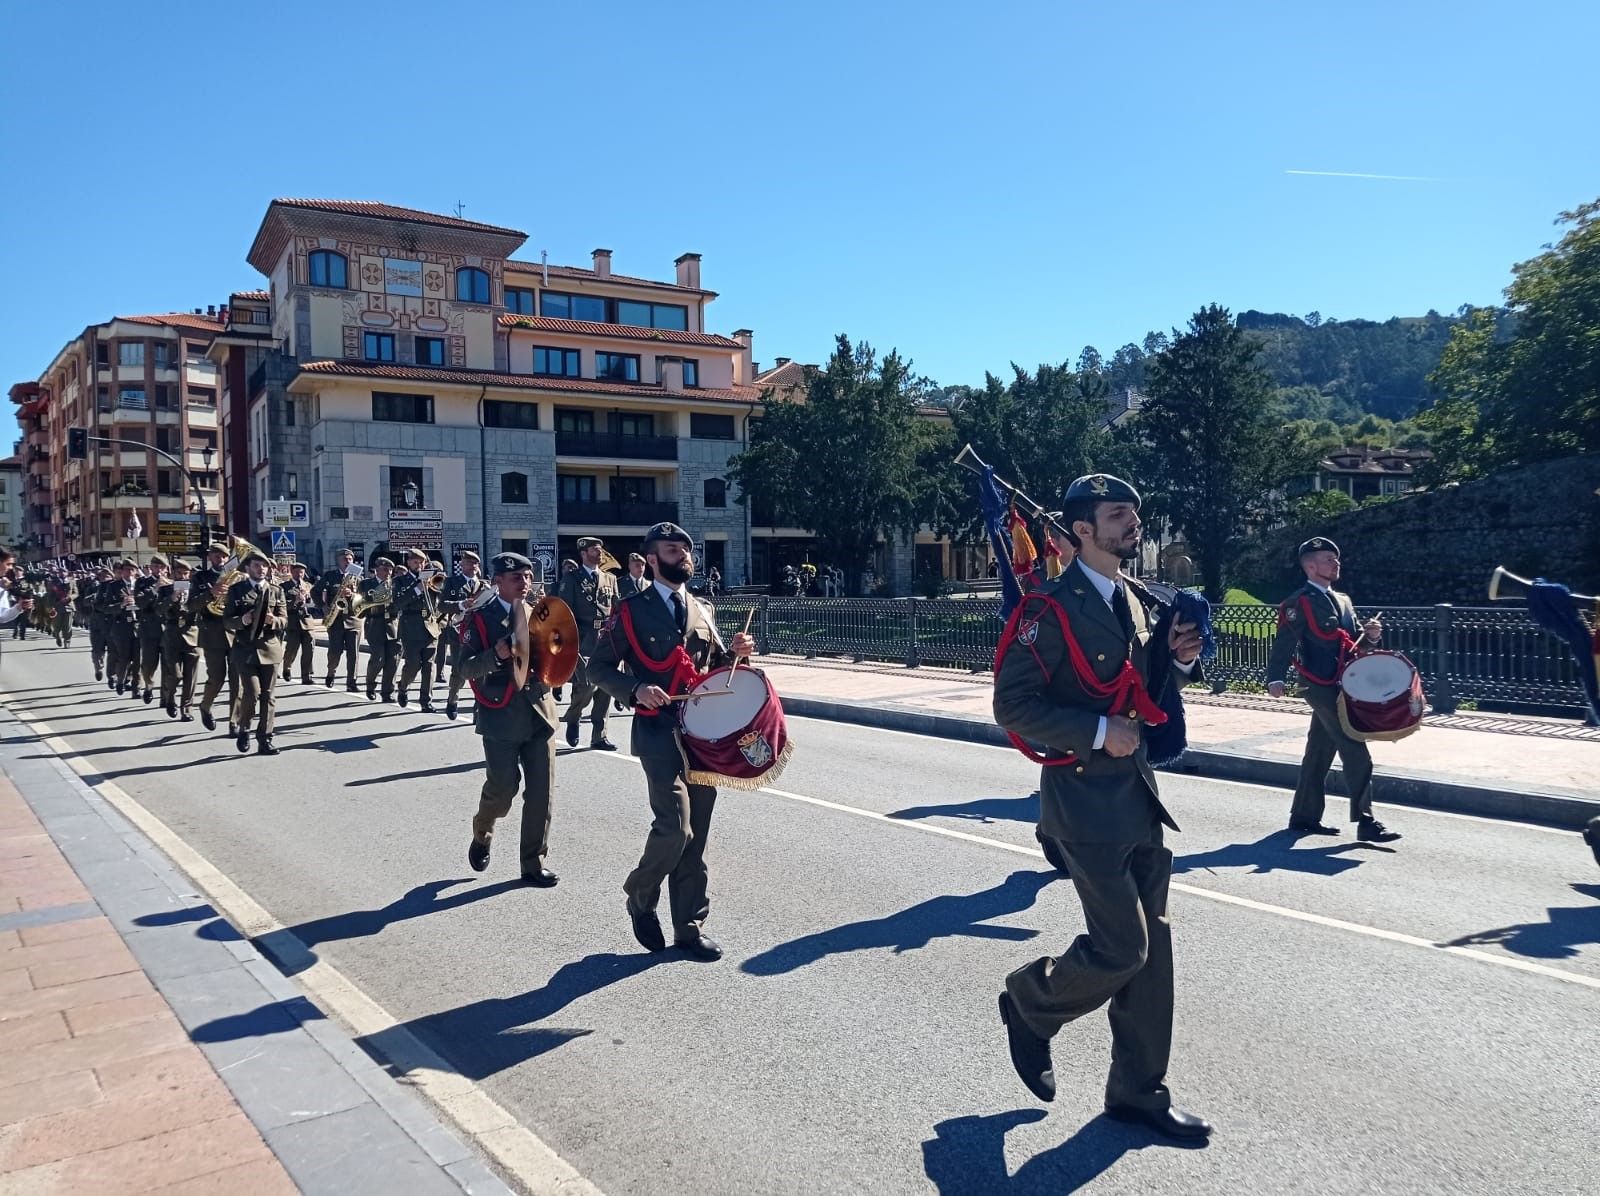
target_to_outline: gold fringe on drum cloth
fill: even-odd
[[[755,791],[775,780],[781,775],[794,750],[794,741],[787,742],[781,752],[777,754],[771,766],[758,777],[750,778],[736,778],[717,773],[695,769],[684,750],[680,735],[679,749],[684,758],[686,769],[686,781],[691,784],[748,791]]]

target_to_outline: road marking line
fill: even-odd
[[[1505,968],[1540,975],[1600,991],[1600,979],[1556,968],[1470,948],[1438,943],[1425,938],[1271,904],[1210,889],[1173,881],[1170,888],[1181,893],[1301,922],[1467,958]],[[966,832],[910,820],[896,819],[885,814],[790,791],[762,786],[758,792],[898,827],[981,845],[1040,860],[1040,852],[1036,847],[1014,844]],[[611,759],[626,763],[628,758],[606,755]]]
[[[399,1023],[397,1019],[304,943],[141,803],[101,774],[47,725],[9,703],[12,713],[88,785],[157,845],[196,886],[203,896],[249,940],[276,933],[292,940],[317,962],[290,977],[359,1036],[374,1039],[371,1048],[398,1072],[397,1081],[426,1095],[451,1123],[529,1191],[543,1196],[604,1196],[600,1190],[500,1104]]]

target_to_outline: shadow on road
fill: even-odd
[[[307,998],[295,997],[290,999],[259,1007],[246,1013],[223,1016],[197,1026],[191,1032],[191,1038],[197,1043],[219,1043],[244,1038],[256,1038],[272,1034],[293,1032],[303,1024],[324,1019],[325,1015]]]
[[[1585,904],[1569,908],[1549,907],[1547,921],[1518,924],[1477,932],[1438,945],[1445,946],[1499,945],[1516,954],[1545,959],[1569,959],[1577,956],[1579,947],[1600,943],[1600,904]],[[1573,892],[1600,902],[1600,884],[1571,884]]]
[[[1278,871],[1333,876],[1360,866],[1363,860],[1347,857],[1345,853],[1361,850],[1362,846],[1353,840],[1314,848],[1295,848],[1301,837],[1298,832],[1284,828],[1254,842],[1230,844],[1212,851],[1175,856],[1172,867],[1173,875],[1213,869],[1247,869],[1252,875]]]
[[[641,952],[624,955],[604,951],[562,966],[543,987],[512,998],[488,998],[407,1022],[395,1028],[358,1039],[358,1043],[382,1056],[402,1058],[411,1054],[401,1042],[386,1050],[385,1038],[399,1030],[410,1031],[448,1059],[466,1076],[478,1081],[555,1049],[567,1042],[593,1033],[593,1028],[537,1026],[581,998],[684,956]]]
[[[1012,821],[1037,824],[1039,817],[1039,795],[1036,791],[1023,797],[993,797],[976,799],[966,802],[911,807],[890,813],[888,817],[896,819],[919,819],[942,816],[986,823],[1001,821]]]
[[[484,763],[479,760],[458,764],[398,773],[388,774],[377,777],[356,779],[345,783],[345,787],[359,787],[380,785],[432,777],[483,771]]]
[[[834,954],[888,947],[899,953],[926,946],[935,938],[958,936],[1023,942],[1038,935],[1037,929],[987,925],[988,920],[1030,908],[1041,890],[1057,878],[1055,872],[1019,870],[995,887],[971,894],[939,896],[885,917],[851,923],[777,945],[745,961],[741,970],[752,975],[777,975],[790,972]]]
[[[1005,1155],[1005,1137],[1013,1127],[1040,1122],[1046,1115],[1043,1109],[1027,1109],[992,1115],[955,1118],[935,1125],[935,1137],[923,1142],[924,1171],[941,1196],[1041,1196],[1076,1191],[1106,1172],[1128,1153],[1155,1146],[1177,1149],[1204,1149],[1203,1145],[1186,1147],[1159,1142],[1142,1130],[1099,1116],[1082,1125],[1071,1138],[1025,1161],[1014,1175],[1008,1173]]]

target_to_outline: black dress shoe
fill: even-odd
[[[377,695],[374,689],[369,688],[366,692],[367,700],[372,701],[377,700]]]
[[[249,750],[249,735],[247,731],[240,731],[235,737],[237,751],[244,753]]]
[[[406,690],[400,689],[398,692],[398,704],[403,708],[408,705],[408,696]]]
[[[151,688],[148,687],[143,690],[143,702],[146,704],[150,704],[153,700],[154,695]]]
[[[469,842],[468,856],[469,866],[476,872],[483,872],[487,867],[490,859],[491,845],[489,841],[480,841],[476,837]]]
[[[1397,840],[1403,836],[1399,833],[1389,830],[1385,825],[1369,815],[1358,821],[1357,839],[1362,842],[1385,843]]]
[[[330,689],[334,688],[334,683],[335,679],[332,675],[328,675],[323,682],[325,688]]]
[[[99,681],[103,679],[103,672],[101,667],[96,666],[94,671],[95,673],[95,680]]]
[[[706,962],[720,960],[723,953],[719,945],[713,940],[703,934],[699,934],[692,938],[677,938],[674,942],[674,947],[695,959]]]
[[[203,709],[200,716],[203,727],[208,731],[214,731],[216,727],[216,723],[209,709]]]
[[[357,694],[360,692],[359,686],[353,681],[349,681],[346,685],[347,692]]]
[[[445,708],[445,714],[448,719],[454,721],[458,715],[458,705],[456,701],[452,699],[447,701]]]
[[[566,730],[566,741],[569,747],[577,747],[579,736],[579,730],[577,724],[573,723],[568,723]]]
[[[243,733],[230,718],[228,725],[228,736],[236,736]]]
[[[191,722],[195,720],[193,716],[188,710],[182,710],[179,715],[179,721],[186,722]]]
[[[431,714],[436,713],[435,707],[431,700],[419,701],[418,708],[420,712]]]
[[[282,681],[287,682],[291,680],[291,675],[288,671],[282,672],[281,679]]]
[[[553,691],[553,697],[555,701],[559,703],[563,700],[563,687],[556,687]]]
[[[1128,1106],[1108,1106],[1105,1113],[1112,1119],[1128,1123],[1141,1125],[1169,1138],[1187,1141],[1199,1141],[1207,1139],[1213,1130],[1210,1124],[1200,1117],[1177,1108],[1145,1109]]]
[[[639,909],[630,897],[625,903],[631,920],[634,937],[647,951],[656,952],[664,950],[666,945],[664,935],[656,912]]]
[[[536,871],[522,871],[522,880],[530,886],[541,888],[554,888],[558,882],[558,875],[542,867]]]
[[[274,756],[280,754],[280,749],[276,748],[270,739],[264,739],[258,742],[257,750],[257,754],[267,756]]]
[[[175,704],[169,702],[164,708],[167,715],[170,719],[176,718],[178,715],[178,711]]]
[[[384,692],[380,695],[383,703],[390,704],[394,703],[394,696],[392,692]]]
[[[999,997],[1000,1014],[1007,1031],[1010,1057],[1016,1071],[1029,1090],[1041,1101],[1051,1102],[1055,1099],[1056,1087],[1049,1040],[1039,1036],[1024,1024],[1008,992],[1002,992]]]
[[[618,750],[615,745],[603,732],[592,737],[589,745],[592,750],[613,751]]]
[[[1292,831],[1307,834],[1336,836],[1340,834],[1339,828],[1317,822],[1297,819],[1291,819],[1287,827]]]

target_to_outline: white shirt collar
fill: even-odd
[[[658,578],[653,583],[662,600],[667,603],[669,610],[672,606],[672,595],[677,594],[683,601],[687,609],[687,598],[683,586],[675,587],[669,586]]]
[[[504,613],[508,615],[512,612],[512,605],[497,593],[496,600],[500,605]]]
[[[1120,583],[1119,579],[1109,578],[1090,567],[1079,557],[1078,563],[1099,594],[1108,605],[1112,604],[1115,590]]]
[[[1331,597],[1330,587],[1308,577],[1307,583],[1324,594]]]

